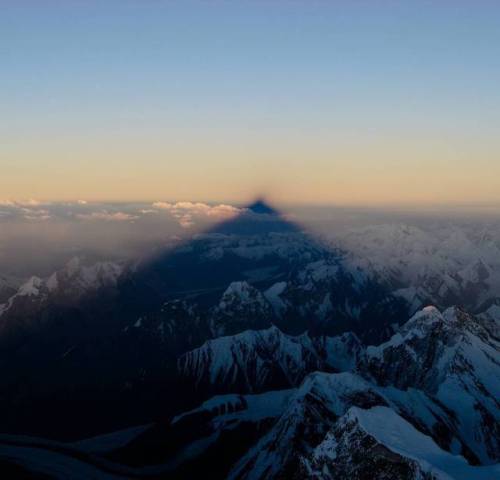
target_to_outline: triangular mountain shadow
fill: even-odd
[[[124,276],[116,287],[105,289],[75,305],[50,305],[30,318],[13,319],[35,327],[21,330],[9,345],[0,345],[0,374],[10,389],[0,395],[0,419],[4,432],[22,433],[70,439],[92,435],[150,421],[156,417],[174,413],[199,400],[182,394],[182,386],[176,384],[176,360],[179,355],[200,345],[215,334],[207,321],[209,312],[218,306],[223,293],[233,281],[245,282],[256,288],[253,293],[279,309],[279,290],[291,285],[286,298],[291,307],[267,321],[276,324],[285,332],[297,334],[308,328],[314,334],[334,334],[348,330],[384,333],[389,325],[407,320],[407,309],[381,286],[371,281],[361,288],[354,284],[354,276],[342,271],[338,253],[329,250],[304,232],[300,226],[287,219],[260,199],[246,208],[240,215],[208,229],[191,240],[151,258]],[[333,324],[323,311],[332,304],[341,314],[332,315]],[[311,274],[307,268],[312,262],[319,269]],[[356,271],[356,278],[362,277],[362,272]]]
[[[236,217],[220,223],[211,228],[208,232],[215,233],[245,235],[273,233],[289,233],[293,232],[296,233],[301,230],[299,226],[290,221],[286,220],[280,212],[269,205],[263,199],[259,199],[245,208],[242,213]]]
[[[254,202],[247,207],[248,210],[254,213],[258,214],[279,215],[279,212],[269,205],[266,202],[264,198],[257,198]]]
[[[278,270],[286,271],[291,267],[287,258],[253,258],[231,252],[238,236],[250,236],[250,242],[259,243],[258,237],[274,234],[282,234],[286,244],[286,234],[295,234],[300,235],[303,230],[300,226],[284,218],[282,214],[260,199],[244,208],[237,216],[221,222],[197,234],[193,238],[155,256],[143,264],[129,279],[129,288],[125,300],[125,304],[133,297],[139,283],[149,288],[149,302],[160,304],[168,300],[196,297],[198,302],[205,304],[214,302],[233,281],[247,281],[252,284],[256,283],[262,288],[266,286],[266,279],[258,279],[251,274],[258,269],[275,268],[276,272],[272,279],[279,279]],[[145,292],[141,292],[142,300],[146,299]],[[216,254],[224,253],[215,259]],[[225,241],[220,235],[227,236]],[[217,260],[215,269],[214,262],[210,260]]]

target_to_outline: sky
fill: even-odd
[[[0,201],[62,201],[227,202],[240,205],[261,194],[278,203],[334,205],[500,205],[500,4],[495,1],[244,1],[233,2],[136,0],[0,0]]]

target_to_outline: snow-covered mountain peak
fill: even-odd
[[[412,350],[414,342],[424,342],[429,335],[438,328],[442,327],[444,323],[444,318],[440,311],[435,306],[428,306],[413,315],[411,319],[406,322],[392,338],[386,342],[378,346],[371,346],[367,347],[367,354],[373,358],[381,358],[389,348],[394,349],[403,348],[406,353],[415,356]]]
[[[273,314],[271,305],[262,292],[258,290],[245,281],[237,281],[231,283],[222,296],[219,302],[213,309],[211,314],[210,325],[212,332],[215,337],[238,333],[248,329],[260,329],[269,327]]]
[[[121,264],[108,261],[91,263],[86,265],[80,257],[74,257],[66,264],[64,268],[56,272],[58,283],[61,287],[65,286],[64,281],[69,281],[73,284],[73,288],[77,286],[85,290],[92,289],[96,289],[102,286],[114,285],[124,270]]]
[[[419,360],[426,365],[426,369],[418,374],[422,377],[428,375],[431,368],[438,368],[442,376],[448,365],[452,363],[454,358],[463,354],[462,350],[473,345],[479,351],[490,348],[497,349],[498,344],[476,318],[457,307],[450,307],[442,313],[435,307],[429,306],[418,312],[388,341],[378,346],[369,346],[366,350],[368,356],[372,361],[386,359],[398,351],[400,356],[398,363],[404,358],[413,361]],[[472,351],[468,351],[468,355],[478,356]]]
[[[4,316],[9,312],[17,313],[24,312],[23,316],[28,313],[32,314],[37,310],[42,308],[48,304],[67,304],[78,300],[87,294],[98,292],[100,288],[115,286],[124,270],[124,266],[120,263],[116,263],[108,261],[92,263],[85,265],[80,257],[74,257],[61,268],[45,279],[37,276],[33,276],[18,288],[14,295],[10,296],[0,310],[0,314]]]
[[[443,321],[443,317],[441,313],[438,308],[432,305],[430,305],[425,307],[420,311],[414,314],[412,317],[404,326],[405,330],[410,330],[418,325],[424,324],[431,325],[435,323]]]
[[[365,408],[377,404],[386,404],[385,400],[373,387],[370,383],[358,375],[352,372],[343,372],[332,374],[321,372],[314,372],[307,376],[298,389],[295,398],[299,403],[303,398],[313,396],[320,397],[329,404],[330,410],[339,416],[344,414],[349,405],[354,403]]]
[[[441,345],[453,346],[460,342],[464,341],[466,334],[472,334],[488,342],[489,338],[488,333],[477,319],[458,307],[450,307],[441,313],[435,306],[428,306],[414,314],[410,320],[402,326],[396,334],[388,341],[378,346],[370,346],[366,349],[369,355],[376,357],[389,348],[396,348],[403,345],[407,352],[411,350],[417,351],[422,348],[427,344],[439,342]]]
[[[237,282],[232,282],[223,294],[219,304],[219,310],[227,310],[235,307],[262,306],[267,305],[264,295],[258,290],[245,281],[235,281]]]
[[[491,335],[478,319],[457,308],[449,308],[442,314],[435,310],[418,313],[388,341],[376,347],[368,347],[366,351],[367,366],[365,370],[383,385],[392,385],[400,389],[417,388],[436,398],[459,418],[462,438],[471,438],[470,447],[481,461],[486,463],[500,456],[500,439],[496,432],[500,431],[500,363],[498,359],[500,355],[500,342]]]
[[[302,343],[304,339],[300,337],[291,337],[282,333],[278,328],[272,327],[265,330],[253,331],[249,330],[236,335],[221,337],[206,342],[203,346],[180,357],[178,364],[179,370],[184,378],[191,378],[197,387],[204,390],[219,392],[236,390],[247,392],[263,391],[270,388],[295,386],[314,366],[319,368],[319,361],[312,351]]]
[[[41,289],[43,284],[43,280],[39,277],[33,275],[28,281],[21,285],[16,295],[23,296],[35,296],[39,295]]]
[[[74,275],[80,268],[82,263],[82,261],[80,257],[76,256],[72,258],[66,263],[66,264],[64,268],[65,272],[70,276]]]
[[[368,273],[378,278],[396,291],[412,305],[414,311],[429,303],[445,308],[451,305],[460,304],[474,312],[479,312],[488,306],[488,302],[500,295],[500,243],[494,239],[498,237],[498,233],[491,229],[486,236],[483,231],[478,232],[473,225],[442,224],[428,225],[430,224],[407,225],[402,223],[374,225],[351,229],[333,239],[333,244],[339,246],[346,251],[352,264],[359,265]]]
[[[338,418],[343,415],[352,404],[365,408],[377,405],[386,405],[385,400],[364,380],[350,373],[336,374],[329,374],[317,372],[309,375],[291,398],[289,404],[273,427],[235,466],[229,477],[233,479],[241,478],[250,479],[281,478],[309,478],[300,471],[302,459],[310,455],[312,448],[318,444],[335,424]]]
[[[192,379],[194,384],[204,390],[219,392],[236,391],[250,392],[263,391],[272,388],[287,388],[291,386],[297,386],[308,373],[316,370],[339,371],[353,368],[359,359],[362,351],[362,346],[356,336],[350,333],[335,337],[310,337],[307,333],[297,336],[286,335],[274,326],[267,329],[256,331],[249,330],[236,335],[216,338],[207,342],[199,348],[187,353],[179,358],[178,367],[183,377]]]
[[[303,460],[309,476],[316,478],[373,478],[419,480],[425,479],[440,480],[452,480],[487,479],[494,478],[500,471],[498,467],[476,468],[470,466],[464,457],[444,451],[428,436],[423,434],[393,410],[384,406],[376,406],[366,409],[353,406],[345,413],[308,458]]]
[[[80,257],[73,257],[60,269],[56,271],[47,278],[42,278],[35,276],[31,277],[27,282],[20,286],[17,292],[18,296],[29,295],[37,295],[41,289],[47,289],[52,292],[62,289],[66,290],[85,289],[98,289],[99,287],[117,283],[116,282],[123,271],[122,264],[109,261],[91,263],[85,264]]]

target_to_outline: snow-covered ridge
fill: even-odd
[[[259,295],[259,291],[252,287],[247,282],[241,281],[237,281],[231,283],[224,293],[219,303],[218,309],[225,310],[233,306],[237,301],[237,306],[243,309],[247,306],[253,307],[256,304],[266,305],[262,302],[263,298]]]
[[[333,245],[340,247],[349,253],[351,265],[358,266],[385,282],[412,304],[415,311],[427,303],[432,303],[444,308],[456,304],[462,304],[475,311],[485,310],[488,301],[500,297],[500,228],[492,231],[493,225],[488,226],[489,230],[479,229],[474,225],[463,225],[446,223],[420,226],[396,223],[375,225],[352,229],[333,239]]]
[[[457,437],[453,417],[422,392],[397,390],[392,388],[381,388],[352,373],[336,374],[314,373],[307,376],[273,426],[238,462],[230,473],[229,478],[257,479],[286,477],[291,478],[382,478],[390,472],[397,471],[394,475],[386,478],[398,479],[403,478],[420,479],[419,475],[411,476],[416,471],[448,472],[448,465],[458,468],[472,477],[475,472],[496,472],[498,467],[478,470],[470,466],[464,458],[458,455],[464,446]],[[437,436],[443,446],[455,449],[454,453],[447,452],[431,438],[439,432],[445,437]],[[408,439],[407,450],[401,449],[407,435]],[[413,440],[420,444],[415,447]]]
[[[447,480],[492,479],[500,474],[500,466],[486,467],[471,467],[462,456],[451,454],[441,449],[430,437],[423,434],[389,407],[375,406],[369,409],[352,407],[340,418],[335,427],[315,449],[309,459],[304,460],[311,477],[322,472],[329,472],[333,479],[341,472],[358,478],[365,473],[377,474],[377,469],[382,467],[381,475],[385,471],[399,471],[400,478],[419,479],[427,475],[437,480]],[[360,458],[356,450],[363,454],[364,459]],[[372,462],[366,461],[373,456]]]
[[[23,308],[33,309],[48,302],[69,301],[74,301],[88,293],[97,291],[103,287],[114,286],[124,271],[124,264],[107,261],[88,264],[78,257],[74,257],[62,268],[46,278],[33,276],[24,283],[20,285],[16,292],[8,299],[6,303],[0,306],[0,315],[4,314],[18,304]],[[30,304],[25,304],[27,299]]]
[[[216,396],[204,402],[197,408],[174,417],[171,422],[172,425],[178,423],[183,419],[192,415],[202,412],[210,412],[214,419],[214,426],[235,420],[242,421],[258,421],[272,417],[276,417],[281,414],[290,398],[294,393],[294,389],[271,391],[259,394],[242,395],[238,394],[233,394]]]
[[[241,334],[212,340],[181,358],[179,368],[193,380],[225,392],[260,391],[278,385],[276,370],[289,376],[285,386],[296,386],[270,430],[236,463],[228,478],[275,478],[281,474],[297,479],[317,475],[323,478],[346,478],[374,466],[362,458],[376,453],[381,473],[401,469],[409,475],[395,478],[423,478],[430,473],[437,478],[487,478],[499,467],[473,467],[467,462],[489,464],[499,461],[500,455],[497,433],[500,429],[498,402],[500,379],[499,344],[478,319],[457,308],[450,308],[442,313],[435,307],[430,306],[417,313],[388,341],[378,346],[347,348],[340,354],[340,344],[347,346],[346,337],[339,344],[339,337],[286,336],[275,327],[261,331],[248,331]],[[231,395],[210,400],[200,408],[221,412]],[[230,417],[237,419],[242,406],[241,395],[233,395]],[[353,350],[357,361],[334,365],[336,359],[353,357]],[[385,417],[390,433],[386,436],[379,432]],[[328,368],[344,371],[340,373],[311,372]],[[407,447],[403,449],[405,436],[409,435]],[[414,448],[412,438],[420,445]]]
[[[500,344],[481,323],[478,319],[457,308],[451,308],[442,313],[434,308],[428,308],[418,313],[395,335],[388,341],[376,347],[367,347],[366,372],[383,385],[390,385],[403,389],[411,387],[420,389],[436,398],[451,411],[455,413],[459,421],[458,428],[463,439],[467,439],[470,448],[481,461],[485,463],[497,460],[500,456],[500,405],[498,401],[500,397]]]
[[[214,337],[236,333],[249,328],[257,329],[269,326],[273,316],[273,313],[271,305],[262,293],[245,281],[237,281],[230,284],[223,294],[218,304],[212,309],[210,322],[212,333]]]
[[[185,354],[179,358],[178,367],[180,373],[185,379],[190,379],[197,388],[219,391],[230,391],[235,389],[246,392],[254,392],[279,387],[296,386],[308,372],[315,370],[344,370],[352,368],[357,361],[362,348],[356,336],[351,333],[336,337],[310,337],[307,333],[296,337],[284,334],[274,326],[268,329],[255,331],[249,330],[236,335],[216,338],[208,341],[201,347]]]

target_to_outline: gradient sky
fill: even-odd
[[[145,0],[86,1],[0,0],[0,200],[34,198],[48,200],[194,200],[243,202],[257,194],[268,194],[274,201],[332,204],[450,204],[500,203],[500,3],[496,1],[269,1],[206,2]]]

